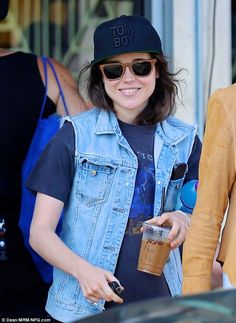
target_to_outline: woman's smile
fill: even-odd
[[[141,88],[137,87],[133,87],[135,88],[129,88],[119,89],[119,90],[123,95],[128,96],[132,96],[136,94],[139,90]]]

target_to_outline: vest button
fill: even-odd
[[[97,172],[96,170],[91,170],[90,174],[92,175],[90,176],[94,176],[98,173]]]

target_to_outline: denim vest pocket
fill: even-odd
[[[101,158],[89,158],[85,157],[80,160],[78,166],[78,173],[76,189],[76,193],[80,201],[88,206],[92,206],[99,203],[103,203],[107,200],[113,181],[117,165],[113,165],[112,163]]]
[[[177,199],[178,194],[182,187],[184,180],[185,176],[181,178],[176,180],[170,180],[168,186],[166,194],[166,202],[164,207],[164,211],[166,212],[170,212],[174,210],[176,205]]]

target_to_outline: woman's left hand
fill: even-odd
[[[182,244],[185,239],[188,227],[189,227],[190,223],[190,221],[189,214],[185,214],[181,211],[177,210],[176,211],[164,213],[161,216],[155,217],[145,222],[156,225],[171,227],[171,230],[168,237],[170,241],[170,247],[173,249],[177,247]]]

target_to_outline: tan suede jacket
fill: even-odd
[[[203,141],[202,156],[201,154],[197,203],[192,218],[192,222],[190,227],[184,244],[183,259],[183,294],[195,293],[207,291],[211,290],[211,277],[213,260],[217,244],[220,234],[222,222],[228,205],[227,217],[222,237],[220,250],[218,258],[223,264],[223,270],[228,276],[231,283],[236,285],[236,182],[235,182],[236,158],[236,84],[227,88],[217,90],[211,97],[209,101],[208,108],[206,128]]]

